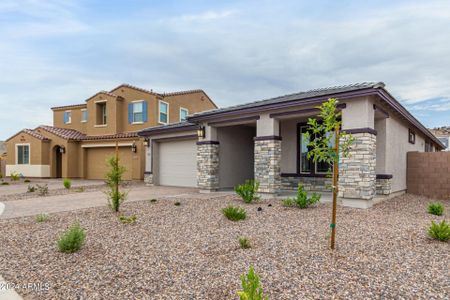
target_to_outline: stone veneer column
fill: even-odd
[[[198,188],[209,191],[214,191],[219,189],[219,141],[201,141],[197,143],[197,174]]]
[[[153,180],[153,174],[150,172],[145,172],[144,175],[144,182],[146,186],[152,186],[154,185]]]
[[[376,131],[372,129],[365,129],[365,131],[357,130],[345,130],[352,134],[355,140],[350,150],[348,158],[340,157],[339,180],[339,197],[343,198],[343,205],[356,207],[367,208],[372,206],[372,200],[376,192]]]
[[[255,142],[254,159],[254,178],[260,183],[259,190],[262,193],[267,193],[274,194],[278,193],[281,187],[281,171],[280,167],[281,157],[281,137],[277,136],[262,136],[254,138]]]

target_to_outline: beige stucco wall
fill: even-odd
[[[253,139],[256,133],[255,127],[245,126],[231,126],[229,127],[222,127],[217,129],[218,141],[220,142],[219,153],[219,188],[231,188],[239,184],[244,183],[246,179],[254,179],[254,141]]]
[[[415,144],[410,144],[408,141],[408,128],[410,128],[406,122],[401,120],[395,116],[391,115],[386,121],[386,142],[388,146],[386,148],[386,171],[385,173],[393,175],[392,182],[392,192],[401,191],[406,189],[407,152],[412,151],[418,151],[423,152],[425,148],[425,140],[423,135],[416,130],[416,140]]]
[[[375,130],[377,131],[376,142],[376,173],[379,174],[387,174],[386,167],[386,153],[387,149],[386,136],[386,130],[387,120],[388,119],[385,118],[381,119],[375,120]]]
[[[361,97],[359,98],[346,99],[341,102],[346,103],[346,108],[342,110],[342,129],[368,128],[374,128],[374,115],[373,102],[372,98],[368,97]]]

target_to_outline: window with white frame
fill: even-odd
[[[70,124],[71,122],[71,111],[65,111],[64,114],[64,124]]]
[[[29,152],[30,146],[28,145],[17,145],[17,164],[29,164],[30,160],[30,150]]]
[[[186,121],[187,119],[188,114],[189,114],[188,110],[184,108],[180,108],[180,122]]]
[[[143,122],[143,101],[138,101],[140,102],[136,102],[132,103],[133,109],[133,123],[139,123]]]
[[[87,122],[88,116],[88,114],[87,109],[82,109],[81,112],[81,122]]]
[[[164,124],[168,123],[168,116],[169,104],[165,102],[161,101],[159,101],[159,123],[163,123]]]

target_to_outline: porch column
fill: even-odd
[[[281,170],[280,166],[281,162],[281,138],[279,128],[279,121],[270,117],[269,114],[263,114],[257,122],[257,135],[254,139],[255,146],[254,159],[254,179],[260,183],[259,190],[261,193],[276,194],[280,191],[281,185]]]
[[[344,131],[353,135],[354,139],[354,144],[352,145],[347,158],[341,157],[339,162],[340,166],[339,173],[339,197],[341,197],[344,206],[363,208],[370,208],[373,204],[373,198],[376,192],[376,136],[377,132],[374,128],[374,111],[372,101],[368,98],[352,101],[348,101],[346,108],[342,110],[342,127]]]
[[[205,138],[201,139],[197,142],[197,178],[198,188],[204,192],[215,191],[219,189],[219,149],[220,144],[217,138],[217,128],[204,124],[205,128]]]
[[[152,143],[153,143],[150,139],[147,146],[144,146],[145,152],[145,166],[144,177],[144,181],[147,186],[153,186],[154,184],[153,180],[152,163]]]

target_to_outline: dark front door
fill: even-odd
[[[56,151],[55,155],[56,161],[55,159],[56,173],[56,178],[61,178],[62,176],[62,156],[61,149],[58,145],[56,148],[55,146],[55,151]]]

